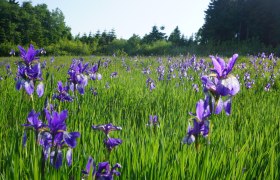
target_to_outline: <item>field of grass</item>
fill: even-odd
[[[198,100],[204,98],[200,75],[210,73],[209,68],[213,67],[209,57],[205,57],[206,72],[194,66],[202,59],[197,56],[196,61],[191,61],[186,77],[179,78],[178,73],[179,66],[175,67],[174,73],[176,77],[167,80],[169,64],[181,64],[192,57],[172,57],[169,63],[167,57],[160,58],[165,67],[164,80],[159,81],[156,69],[160,64],[158,57],[84,57],[84,62],[95,63],[101,60],[99,71],[103,79],[99,81],[89,81],[84,95],[77,94],[74,101],[61,103],[51,98],[56,91],[58,81],[66,82],[68,77],[67,72],[73,57],[55,57],[54,63],[50,62],[51,57],[41,57],[40,62],[47,61],[46,68],[42,69],[45,92],[41,98],[34,94],[34,107],[36,112],[41,112],[40,119],[45,122],[43,108],[47,99],[62,110],[68,109],[68,116],[66,120],[68,132],[77,131],[81,133],[77,143],[77,147],[73,149],[73,165],[68,167],[64,156],[62,167],[57,170],[47,161],[45,165],[44,179],[82,179],[81,171],[84,170],[89,156],[93,157],[96,163],[107,161],[112,165],[119,163],[123,166],[119,170],[122,174],[114,179],[258,179],[280,179],[280,78],[279,74],[280,62],[276,58],[272,60],[252,57],[239,57],[232,73],[239,76],[241,87],[240,93],[233,97],[231,116],[226,116],[225,112],[211,116],[211,133],[207,140],[201,141],[199,150],[193,145],[182,144],[182,140],[186,135],[190,117],[189,112],[194,112]],[[0,104],[0,179],[43,179],[41,168],[41,155],[42,147],[36,143],[34,131],[27,131],[28,140],[25,147],[22,146],[22,138],[27,116],[32,109],[31,99],[23,89],[18,92],[15,88],[15,78],[17,67],[14,62],[21,59],[19,57],[7,58],[0,59]],[[122,127],[122,131],[112,132],[109,136],[122,139],[122,144],[117,147],[108,155],[103,143],[104,133],[91,129],[91,125],[106,124],[111,123]],[[148,127],[149,115],[157,115],[160,123],[159,128]],[[250,79],[245,81],[254,80],[254,84],[248,89],[244,80],[245,73],[250,73]],[[146,84],[148,76],[155,81],[156,88],[151,91]],[[12,75],[7,76],[5,66],[8,62],[11,66]],[[152,74],[143,74],[142,70],[149,66]],[[91,86],[96,88],[98,93],[95,97],[90,90]],[[269,91],[263,90],[268,82],[272,83]],[[117,72],[118,76],[114,78],[109,77],[112,72]],[[197,84],[199,88],[198,92],[193,88],[193,84]],[[103,67],[103,62],[110,62],[107,68]],[[269,79],[273,73],[273,80]],[[255,67],[252,62],[255,58]],[[67,154],[65,148],[63,155]],[[130,71],[126,71],[129,65]]]

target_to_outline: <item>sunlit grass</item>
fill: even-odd
[[[85,95],[78,95],[78,100],[71,103],[61,103],[61,110],[66,109],[70,112],[66,121],[68,130],[81,132],[81,136],[78,140],[78,145],[73,151],[73,165],[68,167],[64,159],[62,168],[56,170],[47,162],[45,170],[45,179],[81,179],[81,170],[85,169],[88,157],[92,156],[96,163],[109,160],[111,164],[119,163],[123,166],[120,170],[121,176],[117,179],[279,179],[280,157],[280,127],[279,74],[275,80],[276,85],[268,92],[263,90],[267,78],[256,77],[253,89],[246,89],[243,85],[240,92],[233,99],[232,115],[228,116],[224,113],[212,116],[211,121],[213,128],[209,145],[205,140],[198,152],[193,145],[183,145],[181,142],[187,130],[189,116],[188,112],[195,112],[195,105],[198,100],[204,98],[198,73],[190,69],[188,73],[194,77],[194,81],[183,79],[175,78],[170,81],[157,81],[156,69],[158,65],[155,57],[144,57],[136,59],[126,57],[125,61],[132,69],[128,73],[122,65],[121,58],[112,57],[85,57],[84,62],[97,62],[100,58],[103,62],[108,58],[112,60],[108,68],[101,67],[99,71],[104,78],[100,81],[89,81]],[[36,144],[33,132],[29,131],[26,148],[22,147],[23,124],[32,108],[31,100],[26,93],[15,89],[14,75],[0,81],[0,123],[0,179],[41,179],[42,173],[40,169],[41,159],[41,148]],[[43,115],[44,102],[47,97],[53,104],[59,105],[57,101],[51,100],[58,81],[67,82],[67,71],[73,57],[57,57],[52,65],[49,61],[50,57],[41,57],[41,62],[46,58],[48,69],[43,69],[43,75],[45,87],[45,95],[41,98],[35,97],[35,110]],[[106,156],[106,149],[103,144],[103,133],[91,130],[91,125],[110,123],[123,127],[121,132],[112,132],[110,136],[123,139],[123,143],[114,150],[108,160]],[[151,64],[152,72],[150,76],[156,81],[156,89],[150,91],[146,84],[147,75],[142,74],[142,67]],[[150,114],[159,116],[160,128],[154,129],[146,126]],[[13,72],[16,73],[16,66],[12,63],[19,58],[5,58],[0,60],[10,62]],[[248,70],[257,74],[250,65],[249,61],[245,56],[242,61],[247,63]],[[90,87],[97,88],[98,95],[94,96],[89,92]],[[233,73],[238,75],[242,78],[245,71],[236,69]],[[195,92],[192,87],[193,82],[200,86],[200,92]],[[0,69],[0,75],[5,76],[4,62]],[[110,74],[115,71],[119,73],[117,78],[110,78]],[[58,71],[56,67],[62,64],[66,64]],[[110,88],[104,86],[109,82]],[[164,62],[168,59],[163,57]]]

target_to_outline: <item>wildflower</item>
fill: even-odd
[[[57,88],[58,94],[54,94],[53,97],[53,99],[57,99],[62,102],[66,101],[70,102],[73,101],[73,97],[72,97],[68,94],[69,90],[69,86],[63,86],[63,84],[60,80],[57,85]]]
[[[223,96],[232,95],[232,96],[238,93],[240,89],[240,86],[238,80],[234,76],[229,74],[232,70],[238,57],[237,53],[236,55],[235,53],[232,58],[231,57],[227,65],[223,59],[218,57],[210,56],[212,60],[213,66],[214,64],[214,69],[211,70],[216,73],[215,74],[215,75],[218,80],[217,85],[217,92],[221,95]]]
[[[96,177],[94,178],[98,180],[104,179],[109,180],[113,180],[113,176],[116,175],[116,176],[120,176],[120,172],[119,172],[115,169],[120,168],[121,168],[121,165],[118,163],[116,163],[111,169],[109,162],[103,162],[99,163],[97,169],[92,157],[89,157],[88,160],[85,170],[82,170],[82,175],[83,173],[85,177],[88,177],[91,170],[91,168],[93,168],[92,173],[92,177]]]
[[[55,59],[53,58],[55,57],[51,57],[50,62],[53,63]]]
[[[95,64],[88,72],[90,79],[94,80],[98,79],[96,80],[101,80],[102,79],[102,75],[98,73],[97,74],[98,68],[98,64]]]
[[[92,127],[94,130],[99,130],[103,131],[108,137],[108,135],[111,131],[122,130],[122,128],[118,126],[115,126],[111,123],[107,124],[94,126],[93,124]]]
[[[9,55],[14,56],[15,56],[15,50],[13,49],[11,49],[11,52],[10,50]]]
[[[39,54],[39,50],[35,50],[32,44],[30,46],[27,52],[20,46],[18,46],[20,50],[20,55],[23,60],[23,63],[18,63],[18,71],[15,80],[17,81],[16,84],[16,90],[20,90],[23,86],[28,94],[28,95],[32,95],[34,91],[36,81],[42,81],[42,77],[41,66],[38,62],[34,64],[33,62],[39,59],[37,56]],[[44,90],[44,86],[42,82],[40,82],[36,90],[39,97],[43,96]]]
[[[28,123],[27,124],[23,124],[24,127],[29,127],[34,128],[34,129],[37,133],[41,127],[42,128],[46,126],[39,118],[40,113],[36,113],[33,109],[28,115],[27,119]]]
[[[116,171],[117,168],[121,168],[121,165],[117,163],[118,164],[115,164],[111,169],[110,166],[109,162],[102,162],[98,164],[98,168],[95,174],[96,178],[96,179],[100,180],[103,179],[113,180],[113,176],[116,175],[116,176],[120,176],[120,172]]]
[[[94,162],[92,157],[90,156],[88,159],[87,166],[86,164],[86,169],[84,170],[82,170],[82,174],[83,174],[87,177],[89,174],[92,166],[94,168],[92,172],[92,176],[94,176],[96,169],[96,167],[94,166],[96,166]]]
[[[269,91],[271,87],[271,84],[269,83],[268,82],[264,89],[265,91]]]
[[[90,90],[94,96],[97,96],[98,93],[96,88],[92,87],[91,86]]]
[[[36,136],[36,140],[38,137],[39,130],[47,126],[47,125],[44,124],[39,118],[40,113],[36,113],[33,109],[28,115],[27,119],[28,123],[21,125],[25,127],[25,129],[23,137],[23,146],[27,145],[26,144],[27,138],[26,131],[27,129],[31,129],[33,128],[35,132]]]
[[[154,82],[151,78],[148,78],[146,81],[146,85],[149,87],[150,91],[151,91],[156,88],[156,86]]]
[[[204,87],[204,91],[208,97],[205,99],[209,99],[208,103],[212,104],[211,107],[215,104],[215,113],[218,114],[222,111],[223,107],[225,110],[227,115],[229,115],[231,111],[231,104],[232,96],[236,95],[239,91],[240,90],[240,86],[239,82],[236,77],[228,73],[230,73],[231,72],[238,57],[238,55],[234,54],[232,58],[231,57],[227,65],[224,61],[224,60],[218,57],[216,58],[212,56],[211,56],[214,67],[215,68],[211,70],[216,73],[209,76],[203,76],[201,77],[202,83]],[[223,100],[222,97],[226,97],[226,100]],[[212,109],[214,113],[214,108],[212,108]]]
[[[45,115],[48,122],[48,123],[44,128],[40,128],[39,132],[38,141],[39,143],[43,148],[44,155],[45,161],[49,155],[50,157],[50,163],[57,169],[61,167],[63,158],[62,151],[63,148],[68,148],[68,150],[66,156],[67,164],[70,166],[72,163],[72,149],[76,147],[77,143],[77,138],[81,136],[79,132],[70,132],[70,134],[67,130],[65,121],[68,115],[68,111],[66,110],[63,111],[59,113],[53,110],[50,113],[46,108],[45,110]]]
[[[192,84],[193,90],[196,90],[194,91],[199,92],[199,88],[197,84]]]
[[[110,76],[112,78],[117,77],[118,73],[116,72],[112,72]]]
[[[38,64],[32,65],[28,67],[24,65],[19,65],[18,67],[18,71],[15,80],[17,81],[16,84],[16,89],[19,90],[23,87],[25,88],[25,89],[28,94],[29,95],[33,94],[35,86],[35,82],[37,81],[41,81],[42,79],[42,75],[40,63],[36,63]],[[39,84],[37,87],[37,93],[40,98],[42,96],[44,91],[44,87],[43,83],[39,83]]]
[[[156,115],[152,116],[154,115],[150,115],[149,118],[149,124],[148,122],[147,126],[158,126],[158,128],[160,124],[158,120],[158,116]]]
[[[109,138],[111,137],[104,139],[104,143],[106,147],[109,151],[112,151],[112,149],[122,143],[122,140],[117,138]]]
[[[11,64],[7,64],[6,67],[6,72],[8,76],[12,75],[12,71],[10,65]]]
[[[41,54],[40,53],[40,50],[35,50],[33,45],[31,44],[30,43],[29,49],[28,49],[26,53],[26,51],[23,47],[19,46],[18,47],[20,51],[20,55],[25,64],[28,66],[33,62],[31,61],[35,61],[39,59],[37,55]]]
[[[196,107],[196,113],[195,115],[193,114],[195,117],[191,120],[193,120],[193,125],[192,127],[189,123],[188,130],[186,137],[184,137],[183,142],[185,144],[189,144],[193,143],[198,136],[201,135],[204,137],[207,137],[209,132],[209,124],[208,117],[211,115],[210,110],[209,103],[208,105],[207,101],[200,100],[197,104]]]
[[[88,67],[88,63],[84,64],[83,65],[82,61],[74,59],[68,71],[68,75],[69,75],[68,81],[70,82],[70,88],[72,91],[79,90],[77,91],[81,94],[84,94],[84,89],[88,82],[88,79],[86,75],[85,74],[86,68]]]

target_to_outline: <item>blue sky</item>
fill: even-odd
[[[133,35],[134,33],[142,37],[146,34],[149,33],[154,25],[159,26],[165,26],[164,32],[168,35],[178,26],[182,34],[186,35],[188,37],[197,32],[204,22],[204,12],[207,8],[210,0],[78,0],[30,0],[33,5],[45,3],[50,10],[54,9],[58,7],[64,14],[66,23],[70,28],[73,35],[81,34],[90,32],[94,33],[98,30],[102,31],[105,30],[109,31],[114,28],[117,36],[117,37],[127,39]],[[21,4],[23,0],[18,0]]]

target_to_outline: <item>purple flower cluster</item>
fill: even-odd
[[[159,127],[160,125],[159,121],[158,120],[158,116],[156,115],[150,115],[149,117],[149,121],[147,125],[147,126],[151,126],[152,128],[152,126],[157,127],[155,126]]]
[[[118,126],[115,126],[111,123],[107,124],[94,126],[93,124],[92,129],[96,130],[100,130],[104,132],[106,136],[106,137],[103,142],[104,142],[104,144],[109,152],[111,152],[113,149],[115,147],[122,143],[122,140],[117,138],[111,138],[109,135],[110,132],[113,131],[122,130],[122,128]]]
[[[121,165],[118,163],[116,163],[111,169],[109,162],[103,162],[99,163],[97,167],[96,166],[94,162],[92,157],[89,157],[88,160],[86,167],[86,169],[82,171],[82,174],[87,178],[92,170],[92,176],[94,179],[101,180],[101,179],[108,180],[113,180],[113,176],[116,175],[116,176],[120,176],[120,172],[119,172],[115,169],[120,168],[121,168]]]
[[[69,94],[69,86],[63,86],[63,84],[60,80],[57,85],[58,86],[57,88],[57,92],[59,92],[53,95],[53,99],[57,99],[62,102],[69,101],[67,102],[71,102],[73,101],[73,97],[70,95]]]
[[[234,76],[230,74],[238,57],[235,53],[226,65],[225,61],[219,57],[210,56],[213,64],[215,68],[210,70],[215,73],[208,76],[202,76],[201,78],[204,89],[205,95],[206,95],[204,100],[199,100],[196,105],[196,114],[191,114],[195,117],[193,119],[192,117],[193,125],[189,125],[186,137],[185,136],[182,143],[189,144],[193,143],[199,136],[207,137],[209,133],[210,127],[210,122],[208,118],[213,114],[220,114],[223,109],[224,109],[227,115],[231,114],[232,97],[237,94],[240,90],[240,85],[238,79]],[[198,142],[196,141],[196,145]]]
[[[92,68],[89,69],[87,73],[88,73],[91,80],[101,80],[102,79],[102,75],[98,73],[97,74],[99,65],[98,64],[94,64],[92,67]]]
[[[50,163],[57,169],[62,166],[62,162],[63,158],[62,149],[64,148],[68,148],[66,155],[67,163],[69,167],[72,163],[72,149],[76,147],[77,143],[77,138],[81,136],[79,132],[68,132],[67,130],[65,121],[68,115],[67,109],[59,113],[50,108],[52,111],[45,109],[45,116],[48,123],[44,124],[39,118],[39,113],[36,113],[33,109],[29,114],[27,120],[27,124],[22,125],[27,129],[32,128],[35,132],[38,143],[43,149],[44,160],[47,160],[50,156]],[[26,139],[27,141],[26,130],[23,137],[23,144],[25,147]]]
[[[156,86],[154,80],[150,78],[149,77],[146,81],[147,88],[148,86],[150,90],[151,91],[156,88]]]
[[[84,94],[84,91],[85,87],[88,83],[88,78],[86,74],[86,68],[88,67],[88,63],[85,64],[80,60],[73,59],[72,63],[68,71],[68,76],[69,74],[68,81],[70,84],[70,89],[73,91],[79,90],[77,91],[81,94]]]
[[[211,70],[216,74],[212,74],[209,76],[202,76],[201,79],[204,87],[204,91],[206,94],[206,96],[209,96],[209,101],[215,105],[215,113],[218,114],[223,110],[223,106],[228,116],[231,112],[231,101],[233,96],[237,94],[240,90],[240,85],[238,79],[234,76],[228,73],[230,73],[231,72],[238,57],[239,56],[235,53],[226,65],[225,61],[221,58],[219,57],[215,57],[211,56],[211,57],[214,67],[215,68]],[[222,97],[226,97],[226,100],[223,100]]]
[[[190,144],[193,143],[198,136],[201,135],[204,137],[207,137],[209,132],[209,122],[208,118],[211,114],[210,111],[210,107],[207,101],[203,100],[199,100],[199,101],[196,105],[196,114],[191,114],[195,117],[191,120],[193,120],[193,126],[189,125],[187,135],[183,140],[183,144],[184,143]]]
[[[93,162],[93,158],[89,157],[88,162],[86,166],[86,170],[83,170],[82,172],[86,178],[87,177],[89,176],[91,167],[93,167],[92,173],[92,177],[95,177],[95,179],[104,179],[113,180],[113,176],[115,175],[120,176],[120,173],[115,169],[122,167],[118,163],[111,168],[109,162],[102,162],[98,164],[97,170],[96,171],[96,166]],[[103,142],[108,151],[108,155],[110,155],[111,152],[114,148],[115,147],[121,144],[122,144],[122,140],[117,138],[111,138],[109,135],[110,132],[115,131],[122,130],[122,128],[118,126],[114,126],[113,124],[109,123],[110,124],[98,125],[97,126],[93,125],[92,127],[94,130],[98,130],[103,131],[106,136],[106,137]]]
[[[32,95],[34,91],[36,82],[39,81],[40,83],[37,86],[36,92],[40,98],[43,95],[44,91],[44,86],[42,82],[41,83],[42,79],[41,64],[36,60],[40,59],[36,56],[40,53],[40,50],[35,50],[32,44],[26,52],[24,48],[20,46],[18,47],[20,51],[20,55],[23,61],[18,63],[18,69],[17,74],[15,80],[17,81],[16,84],[16,90],[20,90],[23,86],[28,95]]]

